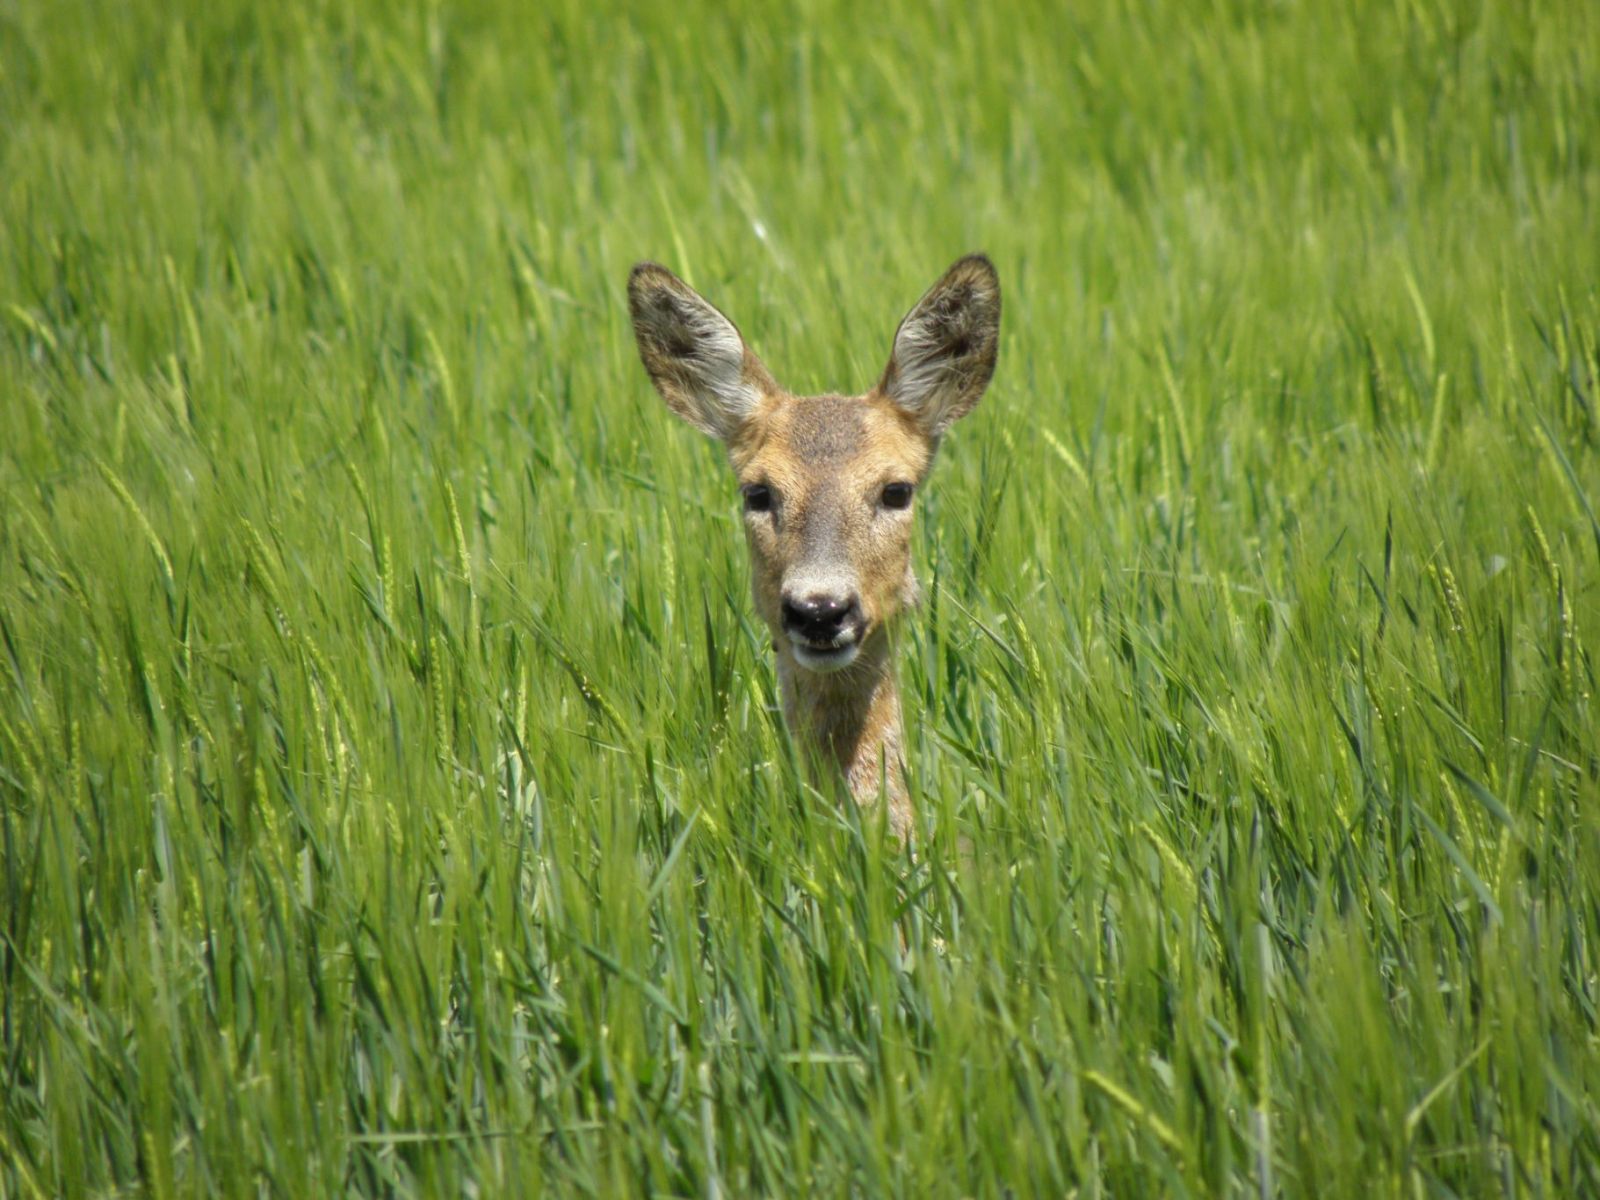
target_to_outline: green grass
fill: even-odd
[[[1005,1195],[1558,1196],[1600,1193],[1600,524],[1600,7],[1433,3],[940,4],[661,5],[132,3],[0,2],[0,1195]],[[897,317],[957,253],[989,251],[1007,288],[1001,366],[985,404],[948,439],[918,520],[926,601],[900,648],[922,843],[914,857],[801,783],[778,717],[766,641],[750,610],[734,490],[713,447],[670,418],[637,366],[622,295],[631,262],[658,257],[715,298],[792,389],[865,388],[881,368]]]

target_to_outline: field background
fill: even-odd
[[[721,4],[108,3],[0,1],[0,1195],[1000,1195],[1565,1196],[1600,1192],[1600,742],[1594,653],[1600,645],[1600,5],[1471,3]],[[949,437],[919,515],[918,556],[929,597],[901,646],[921,835],[915,857],[798,782],[747,587],[735,492],[714,447],[669,417],[635,361],[622,288],[636,258],[669,262],[730,312],[793,389],[865,388],[881,369],[896,319],[956,254],[981,247],[996,259],[1007,295],[1001,366],[985,404]]]

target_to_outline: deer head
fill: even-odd
[[[852,683],[880,691],[888,627],[917,596],[910,546],[915,501],[945,430],[977,404],[995,371],[1001,297],[996,272],[987,258],[975,254],[956,261],[903,318],[894,336],[888,365],[876,386],[862,395],[795,396],[778,385],[729,319],[670,271],[651,262],[635,266],[629,281],[630,309],[641,358],[659,394],[676,414],[725,445],[741,493],[756,609],[772,631],[786,693],[809,690],[823,707],[848,708]],[[864,740],[845,718],[841,733],[823,735],[848,771]],[[785,694],[792,722],[804,698]],[[898,705],[893,703],[894,739],[898,745]],[[807,723],[828,723],[825,711]]]

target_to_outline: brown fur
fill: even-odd
[[[997,355],[1000,304],[998,279],[988,259],[974,255],[957,261],[902,321],[880,384],[864,395],[795,397],[778,386],[727,318],[664,267],[641,263],[629,280],[630,307],[642,361],[657,389],[676,414],[725,443],[739,485],[769,488],[773,510],[747,513],[745,523],[755,605],[773,632],[786,721],[802,743],[836,766],[859,802],[887,796],[891,826],[902,837],[910,828],[911,809],[904,781],[900,706],[893,672],[892,641],[895,618],[918,598],[910,551],[911,508],[893,509],[882,497],[891,483],[923,484],[944,431],[978,402],[992,375]],[[827,581],[857,602],[861,631],[853,659],[838,669],[807,668],[784,632],[784,591],[798,579]]]

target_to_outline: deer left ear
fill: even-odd
[[[676,414],[708,434],[728,442],[776,387],[769,374],[744,341],[732,321],[666,268],[646,262],[634,266],[628,285],[630,311],[641,359],[658,392]]]
[[[980,253],[960,258],[918,302],[900,323],[880,389],[899,408],[915,417],[930,438],[937,440],[951,424],[975,407],[990,382],[997,360],[1001,304],[999,280],[992,262]]]

